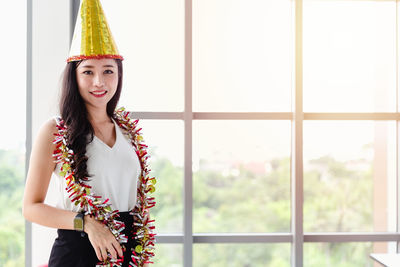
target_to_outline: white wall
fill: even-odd
[[[33,0],[33,66],[32,119],[32,133],[34,141],[39,128],[42,124],[51,117],[57,114],[59,83],[69,50],[69,33],[70,1],[38,0]],[[56,230],[32,224],[32,266],[36,267],[41,264],[47,263],[51,248],[56,236]],[[56,197],[53,183],[51,182],[48,191],[46,202],[51,204],[55,202]]]

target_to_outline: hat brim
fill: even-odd
[[[120,55],[91,55],[87,56],[83,55],[79,55],[81,56],[73,56],[68,58],[67,61],[67,62],[78,61],[92,59],[117,59],[124,60],[124,58]]]

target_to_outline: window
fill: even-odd
[[[396,232],[396,176],[396,114],[378,117],[378,112],[396,112],[396,55],[395,50],[396,6],[394,1],[320,1],[304,0],[300,9],[300,1],[206,1],[181,1],[136,3],[104,1],[116,37],[126,45],[126,70],[132,74],[125,84],[127,105],[135,111],[134,117],[142,118],[145,137],[147,131],[150,146],[155,146],[153,156],[159,183],[157,196],[160,207],[155,214],[159,227],[159,245],[161,249],[156,262],[190,266],[210,266],[208,259],[213,258],[214,266],[230,264],[245,265],[249,262],[271,266],[321,266],[327,262],[337,265],[344,256],[355,266],[372,264],[369,253],[393,250],[397,234],[387,235]],[[302,56],[295,53],[302,43],[295,36],[304,38]],[[155,57],[158,63],[150,70],[145,70]],[[387,243],[375,243],[382,238],[381,234],[387,236]],[[131,14],[128,20],[120,13],[121,9]],[[165,155],[166,162],[158,163],[161,157],[158,153]],[[295,79],[303,72],[303,84]],[[174,243],[167,253],[165,243]],[[305,237],[305,244],[294,240]],[[146,103],[137,97],[143,93]],[[144,84],[144,77],[154,77]],[[169,137],[172,130],[177,138]],[[131,35],[126,34],[128,23]],[[163,143],[154,142],[157,136]],[[356,243],[367,238],[368,242]]]
[[[26,89],[26,1],[11,1],[7,4],[7,8],[2,8],[0,12],[0,23],[2,26],[2,42],[0,42],[0,50],[2,54],[2,63],[0,69],[2,80],[0,103],[0,113],[2,114],[0,118],[1,129],[0,134],[0,201],[2,205],[0,212],[0,259],[1,265],[8,266],[20,266],[24,264],[25,258],[25,223],[22,213],[22,199],[24,187],[25,167],[25,133],[26,111],[25,107]],[[8,26],[10,21],[14,21],[12,27]]]
[[[373,266],[369,253],[395,252],[400,235],[398,227],[398,141],[399,117],[398,94],[397,1],[287,0],[166,0],[146,1],[102,0],[106,15],[124,61],[124,85],[120,104],[127,107],[140,122],[146,142],[150,147],[153,175],[158,178],[156,188],[157,207],[153,210],[158,234],[157,238],[155,266],[217,266],[253,264],[263,266],[338,266],[344,262],[350,266]],[[61,73],[69,43],[68,26],[59,21],[56,28],[43,29],[48,23],[37,21],[35,28],[41,27],[43,36],[48,35],[49,29],[62,35],[56,40],[60,45],[52,53],[60,58],[50,57],[49,50],[38,50],[39,55],[49,61],[44,66],[52,66],[55,77]],[[45,118],[54,112],[54,108],[42,105],[55,97],[52,88],[57,82],[41,80],[46,89],[39,89],[39,83],[33,86],[34,129]],[[61,4],[44,1],[34,10],[66,10]],[[45,256],[40,259],[34,254],[33,266],[44,262]],[[46,98],[38,98],[39,90],[47,91]],[[41,238],[33,229],[33,244]],[[73,1],[75,13],[79,1]],[[53,242],[45,239],[41,244]]]

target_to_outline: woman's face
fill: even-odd
[[[87,59],[89,60],[84,60],[77,66],[76,71],[77,82],[80,94],[87,105],[95,107],[106,107],[107,103],[111,100],[115,93],[118,85],[118,66],[114,59]]]

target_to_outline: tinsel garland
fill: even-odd
[[[129,117],[129,113],[122,107],[115,110],[113,117],[119,127],[123,129],[123,133],[128,137],[138,156],[142,170],[139,179],[139,184],[137,190],[137,199],[135,207],[129,212],[133,217],[133,229],[132,238],[136,239],[137,245],[132,251],[130,265],[134,267],[141,267],[147,263],[154,263],[149,260],[154,256],[155,233],[154,220],[150,220],[149,213],[149,209],[155,206],[155,199],[149,195],[155,191],[156,178],[149,176],[150,169],[147,163],[149,156],[147,152],[147,147],[137,126],[139,120],[133,120]],[[117,220],[118,216],[118,210],[113,210],[108,200],[96,195],[91,192],[91,186],[81,180],[78,181],[75,177],[71,165],[74,161],[74,153],[68,146],[67,135],[68,129],[61,117],[56,118],[58,131],[53,142],[56,146],[53,156],[56,163],[62,163],[60,175],[66,180],[67,187],[65,188],[69,194],[70,201],[87,214],[90,215],[107,226],[124,249],[128,237],[121,233],[125,227],[124,223]],[[113,259],[109,256],[106,261],[100,262],[95,266],[122,266],[123,259]]]
[[[88,56],[82,55],[78,55],[80,56],[73,56],[68,58],[67,61],[67,62],[76,61],[91,59],[105,59],[103,58],[110,59],[117,59],[124,60],[124,58],[122,56],[118,55],[86,55]]]

